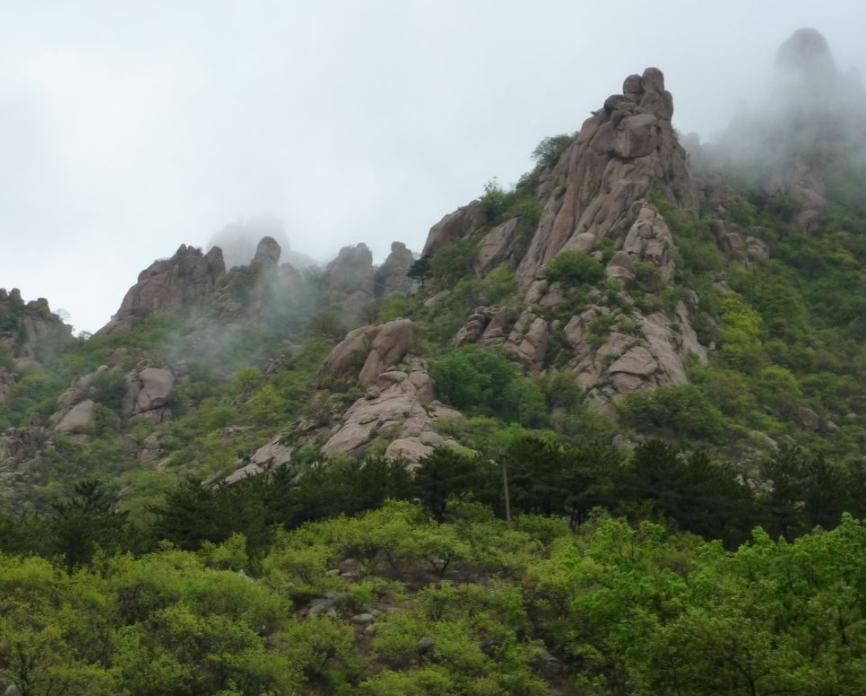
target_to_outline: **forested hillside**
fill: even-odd
[[[738,121],[714,144],[676,133],[673,98],[656,67],[634,75],[574,132],[543,139],[532,154],[536,165],[512,187],[489,181],[479,197],[434,224],[419,255],[397,241],[379,266],[364,243],[345,248],[325,267],[291,265],[273,236],[264,236],[246,263],[228,268],[221,249],[181,248],[143,270],[112,318],[96,335],[75,337],[44,299],[26,303],[17,291],[0,291],[0,679],[9,696],[120,694],[612,694],[852,695],[866,693],[866,265],[866,91],[836,69],[823,36],[801,29],[779,50],[771,112]]]

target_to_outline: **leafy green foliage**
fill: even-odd
[[[621,403],[620,410],[625,421],[641,431],[663,432],[669,435],[708,440],[712,440],[722,433],[722,414],[700,389],[694,385],[687,384],[634,392],[628,395]]]
[[[552,282],[558,282],[569,287],[585,285],[593,285],[601,281],[605,276],[604,267],[599,261],[588,255],[578,251],[563,251],[558,254],[546,264],[544,271],[545,277]]]
[[[472,346],[467,346],[450,352],[433,363],[430,371],[436,382],[440,395],[450,403],[460,408],[498,414],[507,419],[532,424],[542,420],[546,409],[544,396],[538,385],[523,376],[518,366],[494,350]]]
[[[575,140],[576,134],[558,134],[560,135],[546,137],[535,148],[532,153],[532,157],[536,162],[538,167],[544,168],[548,168],[556,164],[562,155]]]

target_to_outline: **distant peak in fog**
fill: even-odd
[[[260,240],[267,237],[274,241],[282,251],[282,260],[298,268],[308,267],[316,263],[314,259],[292,249],[288,235],[282,222],[278,218],[270,216],[257,216],[229,224],[214,234],[209,242],[208,247],[217,246],[221,248],[227,268],[248,265],[255,257]]]

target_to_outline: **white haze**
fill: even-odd
[[[76,328],[94,330],[107,320],[140,270],[185,242],[203,246],[225,225],[269,215],[282,221],[294,250],[324,259],[343,245],[365,240],[380,260],[396,238],[419,250],[431,223],[478,194],[491,176],[509,184],[530,166],[528,154],[543,136],[575,129],[631,73],[653,64],[661,68],[674,95],[676,128],[709,136],[724,129],[740,102],[762,92],[778,45],[798,26],[816,26],[828,39],[839,67],[865,66],[862,4],[855,2],[762,1],[546,2],[435,0],[312,2],[49,2],[0,0],[0,287],[20,287],[26,299],[41,296],[69,311]]]

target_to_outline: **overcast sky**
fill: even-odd
[[[0,0],[0,287],[20,287],[26,299],[47,296],[53,308],[65,308],[77,329],[96,330],[110,317],[139,272],[156,258],[170,256],[182,242],[203,246],[217,229],[241,218],[270,213],[284,220],[294,249],[325,259],[345,244],[366,241],[380,260],[394,239],[420,250],[429,227],[446,213],[478,195],[490,177],[509,185],[530,166],[529,153],[543,136],[574,130],[610,94],[619,91],[623,77],[653,64],[663,70],[675,102],[675,126],[682,132],[697,130],[706,138],[726,125],[739,102],[762,88],[778,44],[799,26],[815,26],[827,36],[840,67],[865,66],[863,34],[866,11],[859,1],[732,0],[722,3],[662,0],[646,2],[414,0],[258,1],[45,2]]]

